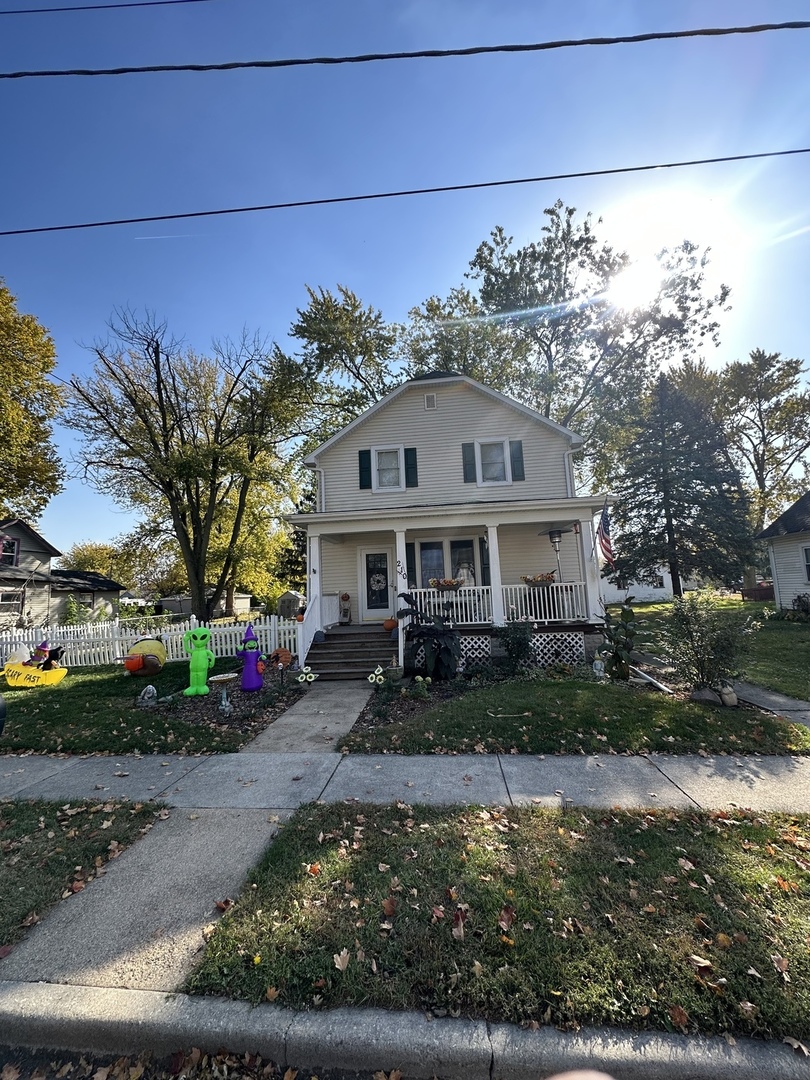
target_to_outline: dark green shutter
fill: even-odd
[[[524,481],[525,477],[523,456],[522,441],[518,440],[510,441],[511,472],[513,481]]]
[[[406,545],[406,562],[407,584],[408,589],[417,587],[415,544],[409,541]]]
[[[463,477],[464,483],[476,483],[477,478],[476,473],[475,448],[473,443],[464,443],[462,446],[463,470]]]
[[[418,487],[417,457],[417,452],[416,448],[404,448],[405,474],[405,483],[406,487]]]
[[[371,456],[371,450],[360,450],[358,453],[359,467],[359,485],[360,489],[372,489],[372,483]]]
[[[479,537],[479,549],[481,568],[481,582],[482,586],[491,586],[490,565],[488,544],[485,537]]]

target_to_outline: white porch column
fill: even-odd
[[[583,579],[585,583],[587,612],[589,620],[601,623],[603,619],[603,611],[601,603],[600,567],[596,550],[595,538],[592,518],[579,520],[579,542],[580,550],[579,555],[583,571]]]
[[[492,617],[495,625],[503,625],[505,621],[505,611],[503,599],[497,524],[487,524],[487,542],[489,555],[490,581],[492,593]]]
[[[321,565],[321,535],[311,535],[309,539],[308,568],[308,584],[307,607],[314,606],[317,600],[317,607],[316,611],[317,621],[316,629],[323,629],[323,623],[320,600],[322,593],[320,577]]]
[[[396,530],[395,535],[396,546],[395,555],[394,617],[400,606],[398,595],[400,591],[407,591],[407,561],[405,531]],[[404,667],[404,626],[400,620],[397,638],[398,650],[398,664],[400,668]]]

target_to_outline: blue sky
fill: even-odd
[[[553,53],[407,61],[327,68],[22,80],[2,82],[0,228],[15,228],[508,178],[810,146],[810,31],[784,31],[752,36],[561,50]],[[520,242],[538,236],[544,208],[558,199],[604,218],[603,234],[638,257],[685,237],[713,248],[712,272],[732,286],[732,311],[723,317],[721,347],[707,358],[717,364],[745,356],[755,346],[809,359],[806,295],[810,269],[810,155],[775,160],[276,212],[0,239],[0,271],[23,311],[33,313],[55,337],[61,378],[87,369],[91,359],[81,345],[102,337],[113,307],[151,308],[196,350],[246,327],[281,341],[306,297],[305,287],[347,285],[391,320],[403,319],[412,306],[459,283],[476,247],[498,223]],[[168,7],[0,17],[0,70],[207,62],[471,46],[803,19],[809,14],[801,0],[427,0],[212,0]],[[127,528],[130,517],[74,479],[40,519],[43,535],[63,550],[80,539],[109,539]],[[61,6],[66,0],[0,0],[0,8]],[[64,462],[70,456],[70,435],[57,432]]]

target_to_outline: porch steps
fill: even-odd
[[[367,626],[356,626],[334,627],[325,631],[326,640],[322,643],[312,643],[305,662],[324,681],[365,679],[378,665],[386,669],[397,652],[397,643],[390,640],[390,633],[385,631],[380,623]]]

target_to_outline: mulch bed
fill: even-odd
[[[178,718],[188,723],[207,727],[211,729],[236,731],[251,736],[255,736],[275,721],[305,692],[293,679],[286,679],[282,687],[275,678],[272,682],[266,681],[263,690],[251,692],[242,691],[239,679],[227,684],[227,697],[232,709],[227,714],[221,710],[222,685],[211,684],[209,695],[186,696],[181,693],[173,695],[171,701],[155,707],[165,711],[165,715]]]

